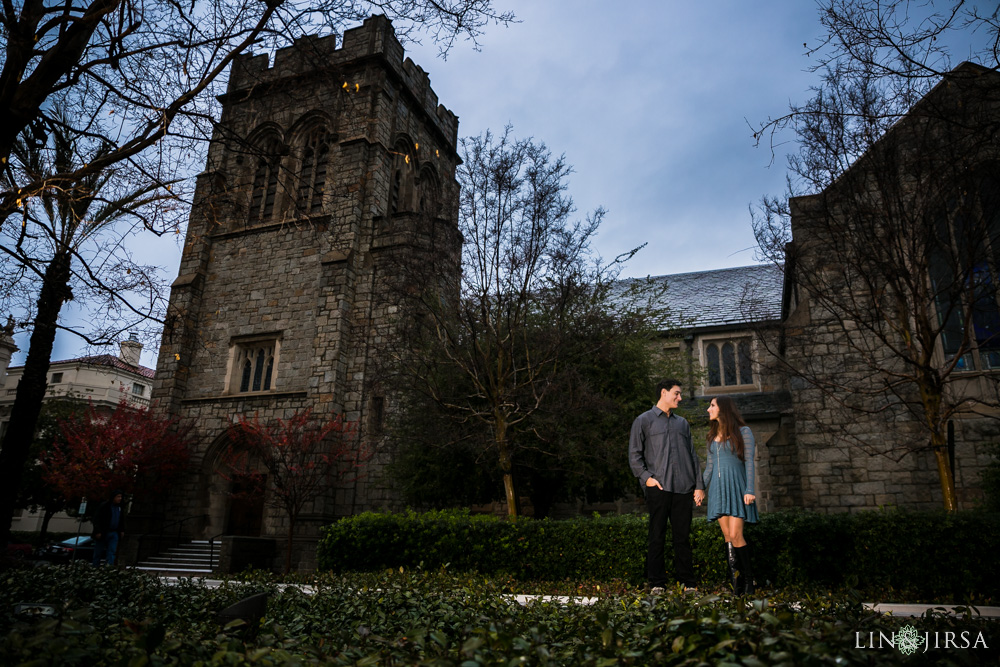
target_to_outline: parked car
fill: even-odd
[[[92,562],[94,550],[94,539],[89,536],[79,536],[67,539],[61,542],[47,545],[38,551],[37,558],[55,563],[62,563],[74,561]]]
[[[22,543],[16,543],[8,540],[7,545],[7,556],[16,560],[23,560],[31,557],[34,550],[30,544]]]

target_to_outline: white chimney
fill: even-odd
[[[133,366],[138,366],[143,345],[137,339],[135,334],[131,333],[128,339],[120,343],[120,358],[127,364]]]

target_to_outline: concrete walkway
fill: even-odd
[[[965,612],[965,606],[922,604],[902,604],[865,602],[864,607],[879,613],[900,617],[920,617],[929,609],[937,609],[955,616],[962,616]],[[536,601],[564,604],[575,604],[588,605],[596,603],[600,598],[553,595],[539,595],[515,594],[506,596],[523,605]],[[1000,607],[984,606],[972,608],[972,614],[985,618],[1000,619]],[[314,586],[292,584],[278,584],[278,589],[282,591],[290,587],[296,588],[308,596],[317,592]],[[223,584],[223,580],[209,579],[196,579],[203,585],[210,588],[216,588]],[[173,585],[179,581],[179,577],[161,577],[162,582]]]
[[[955,616],[962,616],[965,612],[965,607],[952,605],[875,603],[863,603],[866,608],[884,614],[900,617],[920,617],[929,609],[935,609],[943,611]],[[990,606],[973,606],[971,610],[973,615],[985,618],[1000,619],[1000,607]]]

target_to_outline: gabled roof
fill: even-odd
[[[652,281],[665,284],[665,305],[670,309],[670,317],[680,329],[685,329],[731,325],[742,325],[780,320],[781,311],[783,278],[783,267],[769,264],[651,277]]]
[[[125,363],[120,357],[109,354],[97,355],[86,356],[65,360],[54,361],[50,363],[50,368],[54,368],[61,365],[72,364],[79,364],[93,366],[104,366],[131,373],[152,380],[155,375],[155,370],[141,365],[135,366]],[[24,366],[8,367],[8,372],[14,370],[22,369]]]

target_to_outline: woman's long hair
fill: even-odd
[[[714,399],[719,409],[718,418],[711,422],[707,438],[709,444],[721,435],[721,441],[729,441],[733,452],[737,455],[740,460],[744,461],[744,442],[740,427],[746,425],[733,399],[726,396],[719,396]]]

